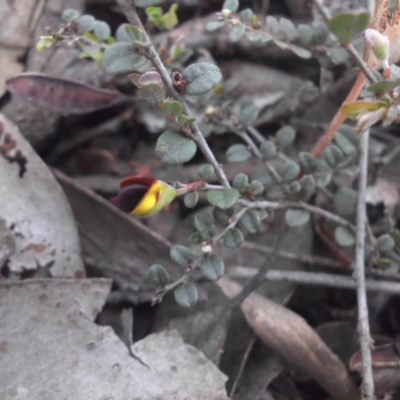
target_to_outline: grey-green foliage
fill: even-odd
[[[95,21],[93,28],[93,31],[94,35],[104,41],[108,39],[110,37],[111,33],[111,29],[109,25],[106,22],[102,21]]]
[[[181,269],[185,271],[189,266],[193,260],[193,255],[191,251],[188,247],[181,245],[175,245],[171,247],[170,252],[170,256],[173,262],[177,264]]]
[[[244,240],[244,238],[243,234],[240,229],[236,228],[232,228],[224,237],[224,243],[227,247],[232,248],[236,248],[240,247]]]
[[[354,216],[356,212],[357,200],[357,192],[346,186],[342,186],[334,195],[333,200],[333,204],[335,212],[340,216],[345,217],[350,217]]]
[[[169,164],[181,164],[188,161],[192,159],[196,152],[197,147],[194,141],[173,130],[167,130],[158,138],[155,151],[158,158],[163,162]]]
[[[232,186],[236,189],[242,194],[243,194],[246,192],[249,182],[249,180],[248,175],[242,173],[238,173],[234,178],[232,184]]]
[[[223,226],[229,223],[230,218],[234,215],[234,209],[233,207],[225,210],[215,207],[213,210],[213,216],[217,224],[223,225]]]
[[[255,197],[261,195],[264,190],[264,187],[259,181],[255,180],[253,181],[252,181],[249,187],[249,191],[252,196]]]
[[[199,62],[190,65],[183,70],[182,75],[183,78],[186,82],[186,93],[190,95],[200,95],[205,93],[211,90],[219,83],[222,78],[222,74],[217,66],[213,64],[205,62]]]
[[[285,220],[287,224],[289,227],[293,227],[300,226],[308,222],[310,218],[310,215],[308,211],[300,209],[288,209],[285,214]]]
[[[155,264],[150,267],[148,271],[147,280],[152,286],[157,288],[160,287],[165,287],[169,282],[169,275],[165,268],[161,265],[159,264]]]
[[[258,232],[261,224],[259,216],[256,212],[252,210],[248,210],[240,220],[239,224],[241,228],[245,230],[251,234],[254,234]]]
[[[223,260],[218,256],[214,255],[210,255],[210,256],[205,257],[201,265],[201,269],[204,275],[209,279],[213,281],[216,281],[220,279],[223,275],[225,271],[225,268]]]
[[[294,179],[298,176],[300,172],[300,168],[299,165],[292,161],[288,161],[279,168],[278,171],[282,179],[286,182],[290,181]]]
[[[355,243],[355,238],[354,233],[347,228],[342,226],[339,226],[335,228],[334,234],[336,242],[341,246],[348,247],[353,246]]]
[[[105,50],[102,60],[102,66],[105,72],[114,74],[123,73],[127,73],[132,72],[136,70],[146,62],[145,58],[135,52],[135,48],[133,44],[126,42],[116,42]]]
[[[296,137],[296,132],[293,127],[292,127],[288,125],[282,127],[277,131],[276,136],[276,140],[278,145],[280,149],[283,149],[293,143]]]
[[[174,295],[175,299],[178,304],[179,305],[184,308],[192,308],[197,304],[198,298],[198,290],[195,284],[191,283],[188,283],[188,284],[180,286],[176,289],[175,288]]]
[[[241,144],[237,144],[230,146],[227,151],[226,154],[228,161],[233,162],[243,162],[248,160],[251,156],[251,154],[247,147]]]
[[[235,205],[240,195],[238,190],[234,188],[218,190],[208,190],[206,196],[207,200],[213,205],[221,209],[225,210],[230,208]]]
[[[388,252],[394,249],[395,243],[394,239],[388,234],[384,234],[380,236],[379,236],[377,240],[377,248],[382,252]]]
[[[276,156],[276,147],[274,143],[270,140],[266,140],[265,142],[264,140],[260,146],[260,151],[264,158],[264,159],[268,161]]]
[[[212,218],[208,215],[204,213],[199,213],[195,215],[194,220],[194,224],[195,228],[203,241],[207,241],[212,239],[216,232],[216,227],[214,222]]]
[[[208,164],[204,164],[199,167],[197,172],[198,172],[199,177],[205,180],[209,180],[213,177],[214,171],[214,167],[210,164],[206,163]]]
[[[184,195],[184,203],[187,208],[193,208],[197,205],[199,197],[199,195],[197,191],[193,191],[195,192],[190,192]]]

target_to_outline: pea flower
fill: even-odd
[[[154,177],[137,175],[124,178],[120,183],[120,191],[118,195],[110,200],[110,201],[123,211],[127,213],[141,217],[146,217],[154,215],[167,205],[178,195],[178,191],[173,187],[162,181],[155,179]]]

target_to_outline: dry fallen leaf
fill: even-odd
[[[51,279],[0,283],[0,357],[2,365],[7,365],[0,375],[0,398],[18,400],[34,399],[49,400],[59,399],[84,400],[113,399],[117,400],[148,399],[178,400],[189,399],[228,400],[225,390],[226,376],[201,353],[192,346],[184,344],[178,333],[173,331],[151,335],[132,346],[132,351],[143,363],[130,356],[125,345],[110,328],[96,325],[93,321],[97,313],[102,307],[109,292],[112,280],[104,279],[67,280]]]
[[[85,276],[81,255],[78,233],[75,226],[71,209],[61,188],[47,167],[27,142],[13,123],[0,114],[0,218],[4,219],[8,230],[15,242],[15,253],[9,258],[8,267],[12,273],[19,274],[27,270],[37,271],[39,267],[48,268],[51,275],[55,277],[81,277]]]

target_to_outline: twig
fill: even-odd
[[[371,348],[372,340],[370,335],[369,318],[366,293],[365,276],[365,266],[364,262],[365,254],[365,242],[367,218],[365,201],[368,169],[368,157],[369,129],[361,133],[360,144],[360,169],[358,190],[357,213],[356,248],[355,275],[354,273],[357,284],[357,292],[358,314],[359,330],[363,370],[362,393],[366,400],[374,400],[374,386],[372,370]]]
[[[345,219],[319,207],[315,206],[302,202],[284,202],[262,201],[250,201],[243,199],[239,199],[238,202],[240,204],[246,206],[250,208],[267,209],[273,209],[300,208],[308,211],[311,213],[322,216],[326,219],[348,228],[353,231],[355,231],[355,226]]]
[[[254,333],[253,336],[248,345],[242,359],[239,370],[231,389],[229,396],[231,398],[233,398],[237,388],[237,386],[244,370],[244,368],[247,362],[249,356],[257,338],[257,337]]]
[[[357,289],[357,282],[351,277],[333,274],[314,272],[280,270],[268,270],[264,277],[265,280],[270,281],[278,281],[293,282],[306,285],[319,286],[324,286],[345,289]],[[369,291],[393,294],[398,294],[400,290],[400,283],[394,282],[383,281],[367,280],[365,285],[367,290]],[[253,268],[238,266],[228,268],[228,273],[229,277],[239,279],[248,279],[252,277],[257,273],[257,269]]]
[[[163,63],[151,42],[151,41],[147,33],[142,24],[132,0],[117,0],[117,2],[130,23],[137,26],[143,31],[144,41],[151,44],[147,47],[143,47],[143,55],[152,63],[154,67],[161,76],[168,90],[174,98],[182,104],[183,108],[184,114],[191,118],[191,113],[187,103],[183,96],[175,90],[172,79],[171,78]],[[193,138],[196,143],[209,163],[214,167],[215,173],[223,186],[230,189],[230,184],[221,166],[216,159],[213,153],[209,147],[196,122],[194,122],[191,126],[193,133]]]
[[[152,305],[161,302],[162,298],[169,292],[173,290],[179,286],[183,285],[187,283],[189,277],[198,266],[200,266],[202,261],[206,255],[206,252],[202,252],[204,253],[197,257],[195,259],[187,269],[187,271],[180,278],[168,285],[158,291],[156,295],[152,300]],[[244,214],[248,211],[248,207],[243,207],[239,212],[232,217],[229,223],[219,234],[215,235],[209,243],[206,243],[212,250],[218,242],[223,239],[226,234],[237,225]]]

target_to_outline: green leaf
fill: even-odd
[[[198,62],[190,65],[183,70],[182,74],[183,78],[186,82],[186,93],[190,95],[198,95],[203,94],[211,90],[221,81],[222,75],[219,69],[216,65],[210,63],[204,62]]]
[[[315,36],[313,31],[309,25],[303,24],[301,24],[297,26],[297,33],[300,44],[304,45],[305,46],[311,45],[314,41],[315,40]]]
[[[224,238],[224,244],[229,248],[239,248],[243,242],[244,238],[243,234],[240,229],[236,228],[231,229],[233,230],[228,231]]]
[[[342,226],[337,226],[334,232],[334,234],[336,243],[341,246],[348,247],[353,246],[355,243],[355,238],[353,232],[352,232],[348,229]]]
[[[162,103],[164,100],[166,95],[165,91],[163,87],[157,84],[149,84],[140,88],[140,92],[143,98],[150,103],[158,105]]]
[[[273,200],[278,200],[282,199],[285,195],[285,192],[282,186],[283,185],[277,184],[267,189],[267,198]]]
[[[172,4],[170,7],[169,11],[162,16],[161,21],[161,27],[167,30],[170,30],[174,28],[179,22],[176,12],[178,8],[178,4]]]
[[[170,252],[170,256],[173,262],[176,264],[184,271],[189,267],[193,260],[193,255],[191,251],[188,247],[181,245],[175,245],[171,247]]]
[[[194,141],[173,130],[167,130],[158,138],[155,151],[158,158],[163,162],[169,164],[181,164],[186,162],[192,159],[196,153],[197,147]]]
[[[116,40],[119,42],[130,42],[131,40],[130,35],[127,33],[126,28],[129,25],[126,23],[122,24],[117,28],[115,35]]]
[[[333,200],[333,206],[335,211],[339,216],[344,217],[349,217],[354,216],[356,212],[357,202],[357,192],[354,190],[346,186],[342,186],[334,195]]]
[[[310,218],[310,215],[308,211],[299,209],[288,209],[285,214],[285,220],[287,224],[289,227],[293,227],[300,226],[308,222]]]
[[[219,257],[215,255],[210,255],[204,259],[201,265],[201,269],[204,275],[209,279],[213,281],[218,281],[223,275],[225,271],[225,268],[223,260]]]
[[[136,70],[146,62],[146,58],[136,53],[133,45],[129,43],[125,42],[117,42],[112,45],[105,50],[102,61],[102,66],[106,73],[110,73],[115,74],[132,72]]]
[[[213,220],[209,215],[203,213],[199,213],[195,215],[194,220],[194,224],[195,228],[200,235],[203,241],[207,241],[212,239],[211,238],[215,235],[216,231],[216,227]]]
[[[359,141],[360,141],[359,137],[355,132],[355,131],[354,127],[344,124],[340,127],[339,132],[342,134],[357,148],[359,147]]]
[[[317,40],[320,42],[322,42],[326,41],[328,37],[330,32],[326,24],[321,21],[315,21],[311,24],[311,28],[312,28]]]
[[[241,125],[247,127],[251,125],[257,120],[260,110],[252,101],[246,101],[241,107],[239,117],[238,119]]]
[[[293,143],[296,137],[296,131],[291,126],[287,125],[282,127],[277,131],[276,136],[276,140],[280,149],[283,149]]]
[[[255,42],[259,41],[263,38],[264,34],[262,31],[261,31],[255,30],[257,31],[246,31],[245,33],[245,37],[249,40],[253,42]]]
[[[237,24],[233,26],[229,33],[229,39],[233,42],[237,42],[244,34],[246,30],[246,26],[243,23],[239,22]]]
[[[154,264],[149,268],[147,276],[147,280],[152,286],[157,288],[164,287],[169,283],[169,275],[167,271],[162,265],[158,264]]]
[[[329,145],[325,150],[323,154],[323,156],[325,160],[330,167],[334,168],[343,160],[344,156],[343,152],[342,151],[339,147],[334,145]]]
[[[211,180],[214,174],[214,167],[210,164],[207,163],[202,165],[198,168],[197,172],[200,178],[204,179],[205,180]]]
[[[126,24],[125,27],[126,32],[129,37],[133,42],[135,44],[139,46],[147,46],[151,43],[146,43],[146,38],[145,38],[143,30],[137,26],[128,24]]]
[[[305,152],[300,152],[299,155],[299,162],[302,169],[306,174],[308,174],[312,173],[317,170],[317,160],[311,153]]]
[[[80,14],[77,10],[73,9],[67,9],[63,11],[62,15],[62,19],[63,23],[69,24],[71,22],[76,19],[80,16]]]
[[[169,116],[173,116],[177,117],[181,115],[183,111],[183,109],[182,105],[179,101],[167,99],[163,103],[161,107],[162,112]]]
[[[111,29],[109,25],[106,22],[102,21],[96,21],[94,24],[93,28],[93,32],[95,36],[96,36],[102,40],[105,41],[110,37],[111,33]]]
[[[342,43],[347,44],[351,42],[354,38],[363,32],[368,28],[369,22],[369,12],[362,12],[360,13],[351,13],[341,14],[334,17],[330,19],[329,25],[331,30],[338,38]]]
[[[274,17],[272,15],[268,15],[266,18],[266,25],[268,29],[269,32],[274,36],[278,36],[279,34],[280,29],[278,20]]]
[[[298,195],[301,191],[301,184],[297,181],[292,181],[289,186],[290,192],[294,195]]]
[[[297,32],[296,28],[292,22],[288,19],[282,17],[279,21],[279,29],[280,33],[284,35],[285,39],[292,42],[296,40],[297,38]]]
[[[190,118],[187,116],[183,114],[182,114],[178,116],[178,121],[177,121],[180,126],[189,126],[193,124],[196,120],[196,118]]]
[[[346,157],[349,157],[355,154],[357,151],[356,147],[341,133],[337,132],[334,138],[334,141],[336,144],[341,150]]]
[[[276,155],[276,147],[274,143],[270,140],[264,140],[260,146],[260,151],[262,154],[265,160],[269,160],[275,157]]]
[[[92,15],[86,15],[88,14],[80,16],[77,21],[77,25],[81,31],[86,32],[90,32],[93,28],[95,24],[96,20]]]
[[[290,161],[288,161],[282,166],[278,169],[278,171],[282,179],[286,182],[290,181],[294,179],[298,176],[300,172],[300,168],[299,165],[294,162]]]
[[[344,104],[341,109],[342,113],[345,117],[356,121],[363,115],[368,112],[378,110],[381,105],[379,101],[371,100],[361,100],[350,103]]]
[[[240,226],[244,229],[251,234],[254,234],[258,232],[261,224],[259,216],[256,212],[252,210],[248,210],[241,219],[240,222]]]
[[[264,191],[264,187],[259,181],[255,180],[253,181],[252,181],[249,187],[249,190],[252,196],[255,197],[259,196]]]
[[[242,11],[241,10],[240,16],[241,20],[246,23],[251,23],[254,15],[253,11],[250,9],[248,8]]]
[[[185,195],[183,199],[184,203],[184,205],[188,208],[193,208],[197,205],[199,197],[199,195],[197,191],[193,191],[195,192],[190,192],[186,194]]]
[[[239,162],[243,162],[247,160],[251,157],[251,154],[247,147],[241,144],[236,144],[229,147],[226,153],[227,158],[229,162],[233,162],[237,163]]]
[[[381,93],[379,94],[387,93],[395,89],[400,86],[400,77],[399,79],[391,80],[387,80],[379,82],[374,83],[367,87],[367,90],[374,93]]]
[[[229,189],[217,190],[208,190],[206,196],[207,200],[213,205],[221,209],[225,210],[235,205],[240,195],[239,191],[233,187]]]
[[[174,295],[175,299],[178,305],[179,305],[183,308],[190,309],[188,308],[192,308],[197,304],[198,298],[198,290],[195,284],[191,283],[185,285],[183,285],[174,290]]]
[[[143,8],[152,6],[161,4],[165,1],[163,0],[135,0],[134,2],[137,7]]]
[[[377,240],[377,248],[382,252],[388,252],[394,249],[395,243],[394,239],[388,234],[384,234],[380,236],[379,236]]]
[[[211,21],[206,24],[206,30],[210,32],[216,31],[217,30],[224,26],[226,23],[226,21]]]
[[[225,225],[228,224],[231,218],[234,214],[234,208],[231,208],[226,210],[222,210],[216,207],[214,207],[213,210],[213,216],[216,222],[221,225]]]
[[[236,12],[238,10],[239,6],[239,0],[225,0],[225,1],[222,8],[224,10],[228,10],[232,12]]]
[[[321,188],[325,188],[330,182],[332,178],[332,173],[329,171],[320,171],[322,172],[318,172],[314,173],[315,185],[316,187]]]
[[[242,173],[238,173],[234,178],[232,184],[232,186],[236,189],[242,194],[246,192],[249,183],[249,179],[247,175]]]
[[[316,186],[314,178],[312,175],[304,175],[300,180],[299,182],[301,186],[302,190],[301,191],[301,196],[304,201],[308,201],[315,192],[315,188]]]

